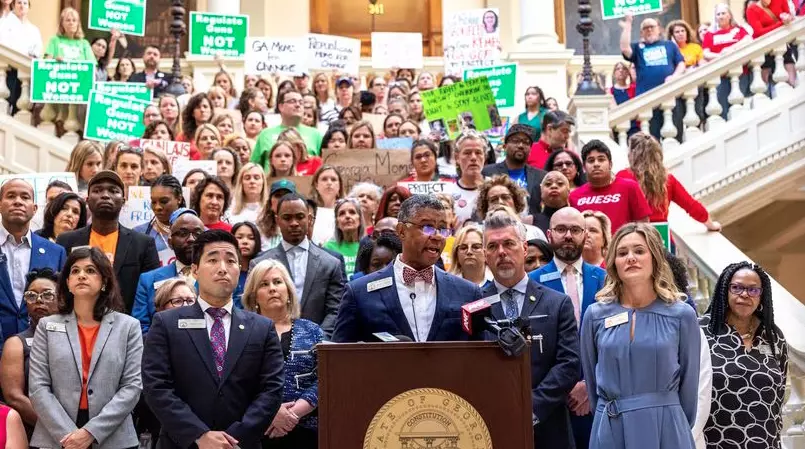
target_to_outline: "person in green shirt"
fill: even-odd
[[[545,103],[545,98],[541,89],[537,86],[530,86],[526,89],[525,96],[525,101],[526,111],[520,114],[516,119],[515,123],[517,123],[530,126],[536,130],[541,130],[541,122],[545,114],[548,110]],[[533,136],[535,142],[540,136]]]
[[[364,233],[364,226],[362,218],[360,204],[353,198],[344,198],[336,202],[334,211],[336,222],[335,238],[323,244],[324,248],[337,252],[344,257],[346,272],[348,277],[353,274],[359,248],[359,242]]]
[[[59,29],[57,35],[53,36],[48,43],[45,50],[45,58],[51,58],[60,61],[91,61],[95,62],[96,58],[88,41],[85,39],[78,12],[71,7],[67,7],[61,12]]]
[[[309,155],[316,156],[320,154],[322,135],[317,129],[301,124],[304,108],[301,94],[295,90],[281,92],[278,97],[278,106],[282,122],[279,126],[265,129],[258,136],[249,161],[263,166],[267,171],[270,165],[268,154],[282,131],[291,127],[297,130],[305,143]]]

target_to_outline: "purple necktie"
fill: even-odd
[[[211,330],[210,335],[216,369],[219,379],[223,376],[224,364],[226,349],[226,338],[223,321],[223,318],[227,313],[226,309],[220,308],[214,308],[210,307],[206,311],[214,320]]]

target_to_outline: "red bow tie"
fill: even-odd
[[[412,285],[418,280],[426,283],[427,284],[432,284],[434,275],[432,267],[419,271],[413,269],[408,267],[403,267],[403,280],[406,285]]]

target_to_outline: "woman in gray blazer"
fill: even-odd
[[[120,449],[138,446],[138,438],[132,422],[131,413],[137,403],[142,389],[141,372],[141,359],[143,347],[139,323],[136,319],[118,312],[124,308],[111,262],[98,248],[74,248],[68,257],[59,282],[59,314],[43,318],[38,325],[31,354],[29,387],[31,402],[39,418],[31,440],[32,447],[84,449],[96,443],[98,448]]]

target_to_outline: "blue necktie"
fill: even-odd
[[[513,294],[514,293],[512,289],[508,289],[500,294],[500,297],[504,306],[504,311],[507,319],[512,320],[519,316],[517,304],[514,299]]]

